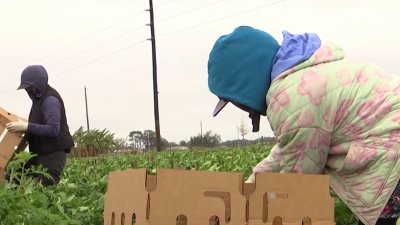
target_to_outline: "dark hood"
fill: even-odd
[[[36,88],[41,94],[44,93],[47,87],[48,81],[48,76],[47,72],[43,66],[39,65],[32,65],[27,67],[23,70],[23,71],[21,75],[21,83],[18,89],[24,89],[30,85]]]

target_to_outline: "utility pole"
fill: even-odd
[[[238,134],[237,142],[237,146],[239,146],[240,138],[240,134],[239,129],[240,129],[237,125],[236,129],[237,127],[237,136]]]
[[[84,86],[85,99],[86,111],[86,115],[87,127],[87,131],[90,131],[89,122],[88,107],[87,94],[86,90],[86,86]]]
[[[204,147],[203,144],[204,146],[203,142],[203,138],[202,129],[202,121],[200,121],[200,125],[201,133],[200,131],[201,139],[201,146]]]
[[[149,9],[145,11],[150,11],[150,24],[146,25],[150,25],[151,33],[151,37],[150,39],[152,43],[152,55],[153,75],[153,85],[154,105],[155,126],[156,134],[156,147],[157,151],[161,151],[160,142],[161,139],[160,134],[159,114],[158,105],[158,94],[157,77],[157,73],[156,52],[155,32],[154,25],[154,17],[153,4],[152,0],[149,0]]]

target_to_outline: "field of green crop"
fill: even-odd
[[[27,153],[19,154],[9,166],[9,174],[13,177],[20,176],[20,184],[8,183],[0,188],[0,225],[91,225],[99,225],[103,224],[104,195],[107,188],[107,176],[110,171],[132,168],[147,168],[150,173],[155,173],[157,168],[174,168],[200,170],[237,172],[243,172],[246,177],[251,173],[251,168],[263,158],[267,156],[271,147],[267,145],[256,145],[251,147],[235,148],[224,148],[209,150],[172,151],[154,152],[139,154],[128,154],[110,155],[91,158],[72,158],[68,160],[63,178],[58,186],[45,188],[26,177],[26,174],[17,174],[16,169],[30,157]],[[357,224],[356,220],[349,210],[336,198],[335,213],[337,225],[352,225]]]

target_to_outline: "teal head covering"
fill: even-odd
[[[221,99],[225,104],[218,103],[214,116],[218,113],[227,102],[235,103],[251,109],[262,115],[266,115],[266,97],[271,81],[271,72],[273,59],[280,46],[274,38],[269,34],[263,31],[247,26],[239,26],[232,33],[222,36],[217,40],[212,49],[209,56],[208,67],[208,84],[210,91]]]

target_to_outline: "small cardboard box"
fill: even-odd
[[[234,225],[303,225],[334,225],[334,199],[330,196],[329,185],[329,177],[324,175],[308,175],[281,173],[260,173],[256,175],[256,182],[252,184],[244,183],[244,177],[242,173],[217,172],[167,169],[158,169],[156,176],[148,175],[146,169],[130,169],[128,170],[110,172],[109,177],[108,189],[105,197],[104,220],[104,225],[129,225],[133,224],[140,225],[221,225],[225,224]]]
[[[22,120],[26,120],[13,114],[8,112],[0,107],[0,186],[4,180],[4,173],[8,163],[12,158],[15,152],[23,149],[27,146],[26,141],[22,133],[17,134],[13,134],[7,131],[6,124],[13,121]]]

